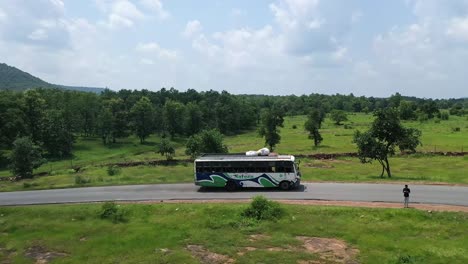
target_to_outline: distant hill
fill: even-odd
[[[56,88],[61,89],[81,91],[97,93],[104,91],[104,88],[90,87],[86,87],[68,86],[52,84],[42,80],[34,76],[15,67],[10,66],[4,63],[0,63],[0,90],[7,90],[22,91],[27,89],[38,88]]]

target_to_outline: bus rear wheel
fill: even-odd
[[[230,192],[236,191],[237,190],[237,186],[235,182],[231,181],[228,181],[225,186],[226,190]]]
[[[279,187],[280,189],[285,191],[286,190],[292,189],[291,188],[291,183],[288,181],[282,181],[281,183],[280,181]]]

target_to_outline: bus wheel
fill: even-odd
[[[279,188],[282,190],[289,190],[291,187],[291,183],[288,181],[282,181],[281,183],[280,181]]]
[[[225,186],[226,190],[230,192],[232,192],[236,190],[237,188],[237,187],[236,183],[232,181],[228,181]]]

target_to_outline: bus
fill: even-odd
[[[282,190],[289,190],[298,187],[300,184],[301,175],[298,166],[293,155],[277,155],[271,154],[267,156],[249,156],[241,154],[203,154],[194,161],[194,176],[195,184],[199,186],[210,187],[224,187],[229,191],[233,191],[239,188],[246,187],[276,187]]]

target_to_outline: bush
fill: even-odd
[[[75,184],[79,184],[79,185],[83,184],[87,184],[91,182],[91,179],[83,177],[79,175],[77,176],[75,176]]]
[[[344,129],[352,129],[354,128],[350,125],[346,124],[344,125]]]
[[[276,220],[282,217],[285,213],[284,209],[283,209],[278,202],[271,201],[262,196],[255,196],[249,207],[243,211],[242,216],[259,220]]]
[[[107,174],[110,176],[112,176],[120,174],[121,170],[121,168],[115,165],[109,165],[107,169]]]
[[[106,219],[110,220],[114,223],[125,222],[127,221],[126,216],[126,214],[123,209],[122,209],[117,205],[113,202],[107,202],[103,204],[100,212],[99,215],[101,219]]]
[[[27,188],[39,186],[39,185],[38,183],[34,183],[24,182],[23,184],[23,188]]]
[[[441,112],[440,117],[441,120],[449,120],[449,113],[445,112]]]
[[[293,129],[297,129],[297,125],[293,125],[292,128]]]
[[[451,131],[456,132],[460,132],[461,131],[460,127],[456,127],[451,129],[453,130]]]

